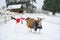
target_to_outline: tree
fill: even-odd
[[[53,14],[54,16],[56,12],[60,12],[60,0],[45,0],[43,5],[42,8],[44,10],[50,11],[54,13]]]

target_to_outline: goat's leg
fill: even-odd
[[[30,28],[31,33],[32,31],[32,29]]]
[[[39,35],[41,30],[42,29],[39,29]]]
[[[29,26],[28,28],[27,26],[28,30],[29,32],[30,30]]]
[[[39,30],[39,34],[42,28],[42,25],[40,25]]]

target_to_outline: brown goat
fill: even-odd
[[[28,28],[30,28],[30,31],[33,31],[31,29],[34,29],[34,25],[35,21],[38,23],[38,27],[37,27],[39,30],[40,32],[40,25],[42,22],[43,18],[38,18],[38,20],[37,20],[33,18],[28,18],[30,17],[26,18],[26,24]]]

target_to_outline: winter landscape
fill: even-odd
[[[1,11],[2,9],[1,8],[2,6],[6,6],[5,0],[0,1],[0,12],[4,13],[4,14],[0,14],[0,40],[60,40],[60,13],[55,13],[55,15],[52,15],[50,11],[49,14],[45,14],[46,13],[40,12],[38,13],[36,12],[36,13],[26,13],[25,11],[23,15],[8,11],[6,11],[5,10]],[[38,16],[39,18],[44,18],[44,20],[42,21],[42,28],[39,34],[39,30],[37,30],[37,32],[36,32],[32,29],[32,32],[28,28],[26,24],[26,21],[25,20],[23,20],[23,24],[21,24],[21,21],[19,23],[16,23],[16,21],[15,20],[11,19],[11,16],[15,17],[15,18],[21,18],[21,17],[26,19],[28,17],[34,18],[37,19]],[[34,5],[37,6],[37,10],[41,11],[42,5],[43,5],[43,2],[44,0],[41,0],[39,1],[39,0],[37,0],[38,3],[37,4],[33,3]],[[38,5],[40,5],[38,6]],[[7,13],[5,14],[5,13]],[[2,3],[3,2],[3,3]],[[17,7],[17,6],[16,6]]]
[[[44,18],[43,22],[42,23],[43,28],[40,32],[40,34],[39,34],[38,30],[35,34],[33,30],[33,32],[30,32],[26,25],[25,19],[24,21],[23,19],[23,24],[21,24],[21,22],[17,24],[16,24],[15,20],[11,19],[13,20],[7,21],[7,23],[1,24],[0,27],[0,40],[60,40],[60,31],[59,33],[60,29],[60,20],[59,22],[60,18],[60,17],[54,16],[48,16],[44,14],[27,14],[25,13],[23,17],[28,18],[26,17],[31,17],[35,18],[40,17]],[[15,17],[20,17],[18,15]]]

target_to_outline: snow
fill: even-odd
[[[35,34],[34,30],[33,32],[30,32],[26,25],[26,23],[24,19],[23,24],[19,23],[16,24],[15,20],[11,19],[13,20],[7,21],[8,22],[4,24],[0,24],[0,40],[60,40],[60,20],[59,22],[60,18],[60,17],[52,16],[48,16],[44,14],[37,14],[39,13],[35,14],[28,14],[30,13],[26,14],[26,13],[22,16],[26,18],[29,17],[36,18],[36,20],[38,16],[39,17],[44,18],[43,23],[42,21],[43,28],[40,33],[40,35],[38,30]],[[19,17],[19,16],[18,15],[18,17]]]
[[[0,8],[1,10],[3,6],[6,6],[6,2],[5,4],[6,0],[0,0]]]
[[[21,8],[21,4],[17,4],[19,5],[12,5],[8,6],[7,10],[8,9],[12,9]]]

